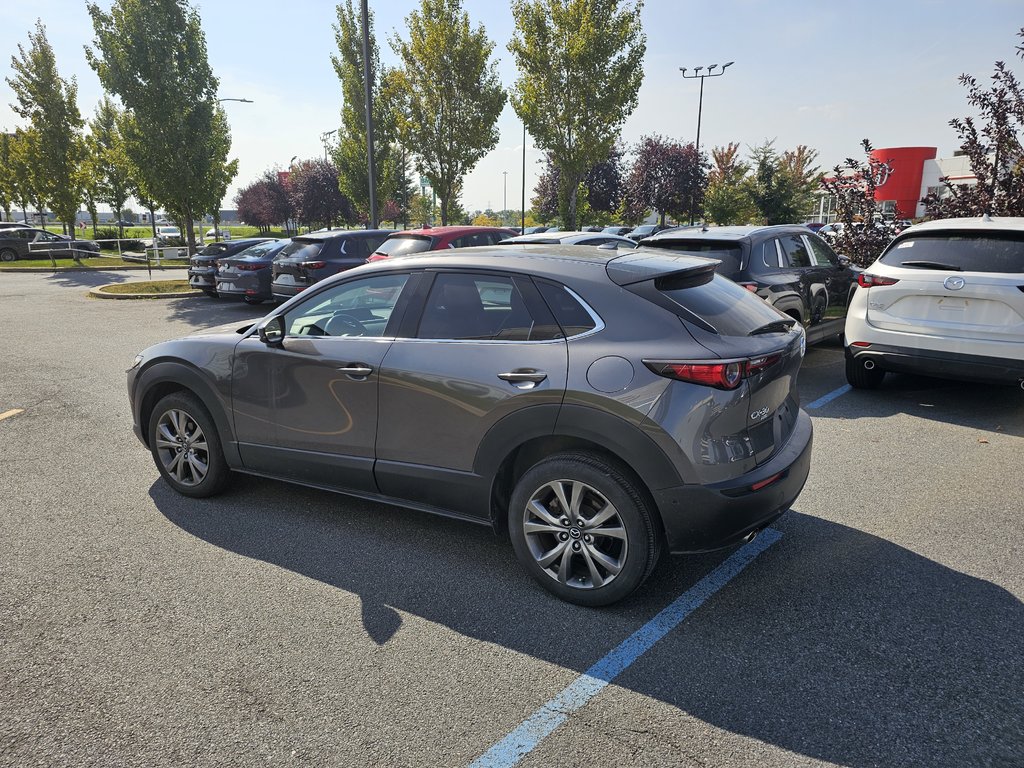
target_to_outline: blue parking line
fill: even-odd
[[[773,528],[767,528],[755,539],[738,550],[632,635],[611,651],[472,763],[470,768],[511,768],[578,710],[725,585],[762,553],[778,541],[783,535]]]
[[[851,391],[852,387],[848,384],[847,384],[821,397],[809,404],[805,406],[805,410],[817,409],[831,402],[841,396]]]

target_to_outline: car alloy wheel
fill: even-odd
[[[5,262],[12,262],[17,259],[17,255],[15,251],[11,249],[5,249],[0,252],[0,261]]]
[[[529,469],[517,482],[510,501],[508,529],[517,558],[541,586],[566,601],[587,606],[607,605],[622,599],[639,587],[652,571],[660,555],[662,538],[654,523],[651,504],[632,471],[610,459],[590,453],[564,453],[546,458]]]
[[[206,497],[217,493],[224,487],[231,474],[223,455],[220,440],[214,422],[201,402],[192,393],[178,392],[166,396],[157,403],[150,418],[149,443],[158,470],[171,487],[184,495],[195,497]]]

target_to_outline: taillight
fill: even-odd
[[[309,269],[320,269],[326,266],[326,261],[308,261],[306,262],[301,262],[300,265],[302,268]]]
[[[656,374],[677,380],[727,390],[736,389],[744,379],[759,374],[778,362],[782,358],[778,353],[744,360],[723,362],[698,362],[644,361],[648,368]]]
[[[750,282],[741,282],[737,284],[739,285],[747,290],[752,293],[757,293],[758,287],[756,283]]]
[[[366,263],[371,263],[387,259],[388,257],[386,254],[374,253],[366,260]]]
[[[264,268],[267,265],[257,264],[236,264],[235,267],[240,270],[245,271],[257,271]]]
[[[883,277],[866,273],[859,273],[857,281],[859,286],[863,288],[868,288],[878,286],[888,286],[896,284],[900,280],[891,278]]]

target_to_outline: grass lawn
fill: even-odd
[[[100,289],[103,293],[124,294],[150,294],[155,295],[171,293],[183,293],[192,291],[187,280],[166,280],[158,281],[131,282],[105,286]]]
[[[55,259],[58,268],[67,268],[72,267],[79,268],[83,267],[99,269],[122,266],[144,266],[144,263],[128,261],[115,257],[86,257],[77,262],[70,258],[59,258]],[[49,259],[32,259],[0,263],[0,267],[7,269],[51,269],[52,265]],[[173,266],[185,266],[183,261]]]

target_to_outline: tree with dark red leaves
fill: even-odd
[[[648,211],[657,212],[664,227],[667,215],[681,220],[686,215],[698,216],[702,208],[704,192],[707,185],[709,165],[705,155],[698,152],[693,143],[683,145],[676,141],[655,135],[643,137],[637,147],[634,163],[625,183],[625,206],[627,218],[633,220],[643,219]]]
[[[310,226],[318,224],[328,228],[340,222],[351,223],[356,222],[356,213],[351,201],[339,191],[338,172],[334,164],[322,159],[304,160],[295,165],[289,177],[287,186],[290,200],[298,220]]]
[[[293,217],[293,211],[287,189],[275,171],[268,170],[256,181],[240,189],[235,198],[235,203],[240,219],[249,225],[258,227],[261,233],[267,234],[273,226],[283,224]]]

